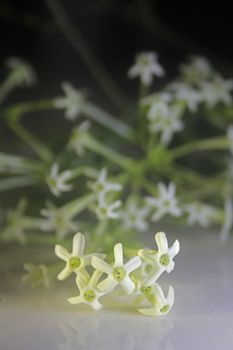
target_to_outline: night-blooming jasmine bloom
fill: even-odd
[[[87,120],[86,120],[83,122],[77,127],[73,129],[71,135],[70,140],[68,146],[69,148],[74,150],[77,154],[79,156],[83,156],[84,154],[84,141],[86,134],[87,136],[91,125],[91,122]]]
[[[173,91],[175,96],[177,100],[184,102],[187,107],[191,112],[195,112],[202,101],[202,96],[199,90],[196,89],[185,83],[177,82],[170,85],[170,89]]]
[[[81,277],[77,276],[76,281],[78,287],[80,291],[80,293],[78,296],[72,297],[68,299],[68,302],[72,304],[81,304],[83,303],[89,305],[95,310],[99,310],[102,308],[102,304],[99,302],[99,298],[106,294],[106,292],[100,292],[97,287],[98,281],[102,274],[103,273],[99,271],[95,271],[92,276],[88,283],[85,282],[85,279],[82,278],[82,274]]]
[[[179,105],[168,105],[163,102],[158,103],[154,103],[151,107],[148,113],[147,118],[149,122],[148,128],[150,133],[156,133],[154,134],[161,133],[161,144],[168,145],[172,139],[174,133],[181,131],[185,127],[181,119],[183,112],[183,106]]]
[[[115,183],[113,183],[107,180],[107,170],[104,166],[104,168],[102,168],[96,181],[92,185],[92,189],[96,194],[99,197],[97,198],[102,197],[108,192],[112,192],[111,191],[117,192],[122,190],[122,188],[121,184]]]
[[[228,195],[225,201],[224,217],[224,221],[220,232],[220,241],[225,242],[228,238],[232,229],[233,229],[233,202],[231,197],[229,196]]]
[[[22,279],[23,282],[28,283],[33,287],[43,286],[44,287],[48,287],[49,285],[49,281],[48,272],[46,266],[42,264],[38,265],[28,263],[23,265],[26,272]]]
[[[220,102],[221,102],[227,105],[231,105],[232,103],[232,98],[231,93],[233,90],[233,79],[225,80],[220,76],[216,76],[214,80],[210,82],[202,82],[201,87],[201,92],[203,97],[203,101],[206,103],[209,108],[213,108],[214,107]]]
[[[101,220],[108,219],[118,219],[121,215],[122,214],[118,211],[115,210],[119,209],[122,204],[121,200],[117,200],[114,202],[109,204],[105,201],[105,197],[100,195],[96,209],[96,213],[97,217]]]
[[[166,105],[173,101],[173,97],[171,93],[166,91],[167,92],[161,92],[159,93],[157,92],[148,96],[144,97],[140,102],[143,107],[143,105],[147,106],[147,105],[151,106],[155,104],[162,103],[163,103]]]
[[[233,156],[233,124],[229,126],[227,130],[227,135],[229,142],[230,150]]]
[[[62,271],[58,274],[57,278],[61,281],[67,278],[74,272],[76,275],[80,273],[85,280],[89,276],[85,269],[85,266],[90,265],[93,255],[104,256],[100,254],[96,254],[84,255],[85,243],[85,239],[83,233],[77,233],[73,238],[72,252],[70,253],[63,247],[60,245],[55,245],[55,254],[67,264]]]
[[[191,225],[198,224],[204,228],[208,227],[213,220],[217,213],[217,211],[214,207],[197,202],[186,205],[185,206],[184,211],[188,213],[188,224]]]
[[[34,85],[37,81],[36,73],[30,64],[24,60],[20,58],[16,57],[12,57],[8,59],[7,59],[6,63],[7,69],[8,67],[10,71],[10,75],[9,78],[11,82],[12,85],[16,86],[23,85],[30,86]]]
[[[182,79],[187,82],[192,84],[199,85],[200,83],[201,82],[209,79],[213,76],[214,72],[213,68],[210,63],[206,58],[199,56],[191,56],[189,62],[181,65],[180,70]]]
[[[51,168],[49,176],[47,178],[47,183],[52,193],[56,196],[60,196],[61,192],[70,191],[72,188],[73,187],[65,182],[69,181],[72,175],[72,172],[69,170],[59,173],[59,167],[57,163],[54,163]]]
[[[154,76],[158,77],[162,77],[166,74],[163,68],[158,62],[158,56],[156,53],[152,52],[143,52],[135,56],[136,57],[135,64],[129,69],[128,74],[129,78],[134,78],[139,77],[141,81],[142,84],[146,86],[150,86],[152,84]]]
[[[152,221],[157,221],[161,219],[165,214],[169,214],[173,216],[177,217],[181,216],[182,212],[181,208],[178,205],[178,201],[176,197],[176,185],[173,183],[169,183],[168,187],[164,183],[159,183],[158,186],[159,195],[157,198],[151,197],[147,197],[146,200],[148,204],[151,208],[155,209],[155,213],[152,216]]]
[[[170,286],[166,297],[165,296],[161,287],[156,283],[153,288],[154,290],[153,295],[150,295],[149,299],[153,307],[151,308],[144,308],[138,309],[138,311],[145,315],[150,316],[155,316],[164,315],[168,313],[170,311],[174,304],[175,296],[174,290],[172,286]]]
[[[129,201],[126,206],[125,210],[123,210],[122,215],[123,224],[126,229],[130,228],[131,229],[135,229],[141,232],[141,231],[145,231],[147,230],[149,225],[148,226],[147,218],[149,213],[149,209],[148,206],[147,206],[140,208],[137,206],[135,202],[131,201]]]
[[[123,244],[119,243],[114,246],[114,255],[115,261],[112,266],[105,261],[97,257],[92,257],[92,266],[97,270],[105,273],[109,276],[99,284],[98,287],[100,291],[110,291],[118,285],[122,287],[126,294],[131,294],[136,286],[129,275],[134,271],[140,267],[141,263],[141,258],[138,256],[134,257],[124,264],[123,259],[123,252],[122,245]]]
[[[148,250],[140,249],[137,254],[144,260],[150,263],[153,267],[150,272],[145,278],[144,283],[146,286],[150,286],[154,284],[163,272],[170,273],[174,269],[175,265],[174,260],[173,262],[174,257],[178,254],[180,249],[180,245],[177,239],[169,249],[168,242],[166,236],[164,232],[158,232],[155,236],[155,240],[157,244],[159,250]]]
[[[61,239],[62,239],[70,233],[77,231],[77,223],[73,221],[71,216],[70,216],[69,212],[61,207],[61,208],[55,207],[52,203],[48,202],[47,205],[47,209],[42,209],[41,211],[41,215],[45,218],[41,224],[41,228],[43,231],[54,232],[60,240]]]
[[[63,97],[56,98],[54,101],[54,106],[59,109],[65,109],[65,114],[66,118],[70,120],[74,120],[79,116],[82,111],[82,110],[86,103],[86,100],[82,92],[79,91],[74,88],[70,83],[66,82],[65,81],[62,85],[63,91],[64,89],[65,96]]]

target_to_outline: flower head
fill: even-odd
[[[42,264],[36,265],[28,263],[24,265],[24,268],[26,272],[27,273],[23,276],[22,281],[26,283],[30,283],[31,286],[34,287],[42,286],[47,287],[49,286],[49,281],[48,272],[46,266]]]
[[[98,198],[101,197],[105,196],[105,194],[112,191],[115,192],[121,191],[122,187],[121,184],[115,183],[113,183],[107,180],[107,170],[104,166],[104,168],[102,168],[96,181],[92,184],[92,188],[98,197]]]
[[[59,109],[66,109],[65,114],[66,118],[70,120],[74,120],[79,116],[83,109],[86,103],[86,100],[82,92],[79,91],[74,88],[70,83],[66,82],[65,81],[62,85],[65,95],[65,97],[60,97],[55,99],[54,102],[54,106]]]
[[[118,211],[115,210],[119,209],[122,203],[121,200],[117,200],[109,204],[106,201],[104,196],[100,196],[98,202],[96,210],[96,214],[97,216],[100,220],[109,219],[118,219],[121,215],[122,214]]]
[[[127,202],[125,210],[122,213],[122,217],[123,223],[125,228],[129,228],[138,230],[139,231],[145,231],[149,228],[148,227],[147,217],[149,213],[149,209],[147,205],[141,208],[139,208],[135,202],[131,200]]]
[[[118,285],[122,287],[126,294],[131,294],[136,286],[129,275],[135,270],[140,267],[141,263],[141,258],[138,256],[134,257],[124,264],[123,259],[123,250],[122,245],[123,244],[119,243],[114,246],[114,256],[115,260],[112,266],[105,261],[97,257],[92,257],[92,266],[97,270],[105,273],[109,276],[106,279],[99,283],[98,287],[100,291],[109,291],[113,289]]]
[[[191,204],[189,204],[185,206],[184,211],[188,213],[188,223],[189,225],[193,225],[197,223],[201,226],[204,227],[208,227],[213,220],[213,219],[216,215],[217,211],[216,208],[197,202]]]
[[[209,79],[214,75],[214,71],[213,68],[210,63],[206,58],[199,56],[191,56],[189,62],[181,65],[180,69],[182,80],[191,84],[199,85],[200,83],[201,82]]]
[[[200,91],[185,83],[180,82],[176,82],[170,85],[170,89],[174,92],[176,99],[183,102],[191,112],[196,112],[198,107],[202,101],[202,95]]]
[[[176,196],[175,197],[176,191],[176,187],[174,183],[169,183],[168,187],[164,183],[159,183],[158,186],[159,195],[157,198],[151,197],[147,197],[146,199],[148,204],[151,208],[155,208],[155,212],[152,216],[152,221],[157,221],[161,219],[165,214],[169,214],[173,216],[177,217],[181,216],[182,212],[181,208],[178,206],[178,202]]]
[[[47,183],[52,193],[56,196],[60,196],[61,192],[70,191],[72,188],[73,187],[65,182],[69,181],[72,175],[72,174],[71,170],[67,170],[59,174],[59,167],[57,163],[54,163],[51,168],[49,176],[47,178]]]
[[[21,85],[31,86],[35,84],[37,81],[37,77],[35,72],[31,65],[29,63],[22,59],[17,57],[11,57],[6,60],[6,65],[10,70],[10,78],[12,82],[12,84],[16,86]]]
[[[96,254],[84,255],[85,243],[85,239],[83,233],[77,233],[73,238],[72,252],[70,253],[63,247],[60,245],[55,245],[55,254],[67,264],[62,271],[58,274],[57,278],[62,281],[70,276],[74,272],[76,275],[80,273],[85,280],[87,280],[89,276],[85,269],[85,266],[90,265],[92,257],[95,255],[104,256],[101,254]]]
[[[163,68],[158,62],[158,56],[156,53],[152,52],[143,52],[137,55],[136,56],[136,61],[134,65],[129,69],[128,74],[129,78],[134,78],[139,77],[141,81],[142,84],[146,86],[150,86],[152,84],[153,80],[153,76],[159,77],[163,77],[165,74],[165,72]]]
[[[174,269],[175,265],[174,260],[173,262],[174,257],[178,254],[180,249],[180,245],[177,239],[169,249],[168,242],[166,236],[164,232],[158,232],[155,236],[155,240],[159,249],[154,251],[148,250],[142,250],[144,249],[139,250],[138,255],[144,260],[150,263],[153,267],[150,272],[145,278],[144,283],[146,286],[150,286],[154,284],[163,272],[170,273]]]
[[[72,130],[71,137],[68,144],[69,148],[74,150],[77,154],[77,155],[82,156],[84,155],[84,141],[85,137],[88,133],[89,130],[91,126],[91,122],[87,120],[86,120],[83,122],[77,127]]]
[[[99,298],[106,294],[106,292],[100,292],[97,286],[99,280],[103,273],[99,271],[95,271],[87,283],[84,278],[83,280],[82,274],[81,276],[77,275],[76,282],[79,289],[80,293],[78,296],[72,297],[68,299],[69,303],[74,304],[81,304],[83,303],[89,305],[95,310],[99,310],[102,308],[102,304],[99,302]]]
[[[217,75],[215,79],[209,82],[202,82],[201,87],[201,91],[203,98],[203,100],[209,108],[213,108],[220,102],[224,103],[224,104],[228,105],[232,104],[232,99],[231,92],[233,89],[233,80],[224,80],[221,76]]]
[[[148,298],[150,301],[153,307],[151,308],[144,308],[138,309],[139,312],[145,315],[149,316],[153,316],[164,315],[168,313],[170,311],[174,304],[175,296],[174,290],[172,286],[169,287],[168,292],[166,298],[161,287],[156,283],[153,287],[153,294]]]

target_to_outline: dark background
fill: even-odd
[[[232,75],[233,46],[232,41],[232,12],[229,6],[222,2],[220,6],[205,9],[203,2],[200,6],[197,2],[188,2],[184,5],[178,2],[143,0],[126,1],[114,0],[63,0],[62,3],[74,26],[83,36],[104,66],[119,86],[132,98],[136,96],[137,90],[137,84],[127,79],[126,74],[128,67],[132,64],[134,53],[143,50],[154,50],[159,52],[161,61],[166,68],[169,77],[176,74],[177,64],[183,60],[187,54],[199,54],[206,55],[225,76]],[[2,65],[8,56],[20,56],[32,63],[39,75],[40,84],[36,89],[27,91],[27,99],[34,98],[52,97],[60,93],[60,82],[66,80],[70,81],[79,87],[89,87],[93,98],[110,107],[111,103],[101,90],[83,61],[64,36],[47,6],[46,1],[26,1],[0,0],[0,27],[1,39],[0,60],[1,64],[0,77],[4,77]],[[24,90],[13,94],[14,101],[21,100],[25,93]]]

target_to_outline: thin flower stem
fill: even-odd
[[[79,166],[76,168],[71,170],[71,174],[70,179],[74,179],[79,176],[84,175],[91,178],[96,179],[98,175],[98,171],[95,169],[91,167],[85,166]]]
[[[95,194],[91,193],[92,194],[88,193],[88,194],[78,198],[66,204],[62,207],[62,209],[67,211],[67,212],[71,219],[72,218],[76,216],[76,215],[86,209],[95,199]]]
[[[0,153],[0,172],[15,173],[40,173],[42,169],[43,165],[38,161],[37,161],[19,156],[4,153]]]
[[[17,176],[9,177],[5,179],[1,179],[0,182],[0,190],[1,192],[15,189],[16,188],[18,188],[32,186],[39,183],[40,182],[38,178],[36,178],[20,175],[22,176]]]

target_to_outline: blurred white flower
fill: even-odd
[[[99,220],[112,219],[117,219],[121,217],[121,213],[118,211],[115,210],[119,209],[122,204],[121,200],[117,200],[112,203],[108,204],[105,200],[105,196],[100,196],[98,201],[96,210],[96,214]]]
[[[167,92],[167,91],[165,92],[157,92],[148,96],[145,97],[141,99],[140,103],[142,104],[140,105],[147,105],[151,106],[155,104],[160,103],[168,104],[173,101],[173,96],[171,92]]]
[[[142,308],[138,309],[139,312],[145,315],[150,316],[159,316],[167,314],[170,311],[174,304],[175,299],[175,295],[174,290],[172,286],[169,286],[168,292],[166,298],[161,287],[156,283],[153,288],[154,289],[153,296],[152,298],[151,294],[149,300],[150,300],[153,307],[151,308]]]
[[[158,77],[162,77],[166,74],[163,68],[158,62],[158,56],[156,53],[152,52],[143,52],[137,55],[136,54],[135,64],[129,69],[128,74],[129,78],[134,78],[139,77],[141,81],[142,84],[146,86],[150,86],[152,84],[154,76]]]
[[[68,147],[74,150],[80,157],[84,155],[84,141],[85,137],[88,133],[89,130],[91,126],[91,122],[87,120],[83,121],[78,127],[73,128],[70,140],[68,144]]]
[[[35,72],[33,68],[29,63],[22,59],[17,57],[11,57],[6,60],[6,65],[9,70],[10,70],[10,74],[9,78],[11,82],[12,85],[16,86],[23,85],[30,86],[34,85],[37,81],[37,77]]]
[[[41,215],[45,218],[41,224],[41,228],[43,231],[54,232],[60,240],[61,239],[62,239],[70,233],[77,231],[77,223],[72,220],[72,218],[68,212],[63,207],[59,208],[54,205],[50,202],[47,202],[47,209],[42,209],[41,211]]]
[[[131,294],[135,288],[135,284],[131,279],[129,275],[135,270],[139,268],[141,264],[141,258],[138,256],[131,258],[128,262],[124,264],[123,259],[123,250],[122,245],[123,244],[119,243],[114,246],[114,260],[115,260],[113,264],[109,264],[105,261],[97,257],[92,257],[92,265],[96,270],[107,274],[109,276],[99,284],[98,283],[98,287],[100,291],[110,291],[116,287],[117,285],[121,285],[126,294]]]
[[[213,220],[217,213],[217,211],[214,207],[197,202],[185,205],[184,210],[184,211],[188,213],[188,224],[191,225],[198,224],[203,227],[205,228],[209,226]]]
[[[75,89],[70,83],[66,82],[65,81],[62,85],[63,91],[64,89],[65,96],[63,97],[56,98],[54,101],[54,106],[59,109],[65,109],[65,114],[66,118],[70,120],[74,120],[79,116],[83,109],[86,103],[86,101],[85,97],[83,93]]]
[[[205,102],[209,108],[213,108],[214,107],[220,102],[221,102],[227,105],[231,105],[232,103],[232,99],[231,92],[233,89],[233,79],[225,80],[220,76],[218,74],[211,82],[205,81],[201,83],[200,88],[201,86],[201,91],[203,98],[203,102]]]
[[[60,196],[61,192],[64,192],[69,191],[72,189],[72,185],[65,183],[71,179],[72,174],[71,170],[67,170],[60,173],[59,172],[59,167],[57,163],[54,163],[51,168],[50,173],[46,180],[51,192],[56,196]]]
[[[107,178],[107,168],[103,167],[105,168],[102,168],[96,181],[91,186],[94,192],[98,197],[99,198],[105,196],[105,194],[112,191],[117,192],[122,190],[122,185],[118,183],[113,183],[108,181]]]
[[[178,205],[178,201],[176,197],[176,185],[173,183],[169,183],[168,187],[164,183],[159,183],[158,186],[159,195],[157,198],[151,197],[147,197],[146,200],[149,206],[155,210],[154,214],[152,216],[152,221],[157,221],[161,219],[165,214],[169,214],[173,216],[177,217],[181,216],[182,212],[181,208]]]
[[[169,106],[161,101],[153,104],[149,110],[147,117],[149,121],[149,126],[148,128],[150,133],[161,133],[161,141],[164,145],[168,145],[172,138],[174,133],[181,131],[185,127],[181,119],[183,112],[183,107],[180,105],[173,105]]]
[[[227,196],[226,200],[225,201],[224,216],[224,220],[220,233],[220,241],[224,242],[227,241],[228,238],[233,228],[233,202],[231,196]]]
[[[228,127],[227,131],[227,135],[229,142],[230,150],[233,156],[233,124],[229,126]]]
[[[173,91],[176,98],[177,99],[185,103],[187,107],[191,112],[195,112],[202,101],[202,95],[200,91],[196,89],[185,83],[180,82],[176,82],[172,84],[170,84],[169,88]]]
[[[138,207],[136,203],[132,200],[131,200],[127,202],[126,207],[122,212],[122,216],[123,224],[126,229],[130,228],[131,229],[135,229],[141,232],[147,230],[149,226],[147,220],[148,215],[150,210],[149,210],[148,206],[145,206],[141,208]]]
[[[24,269],[26,272],[27,273],[23,276],[22,280],[24,283],[28,283],[34,288],[39,286],[48,287],[50,283],[49,284],[49,279],[47,267],[46,266],[42,264],[36,265],[28,263],[26,264],[24,264]]]
[[[214,74],[214,71],[212,66],[209,61],[205,58],[200,56],[191,56],[188,63],[182,64],[180,67],[181,78],[186,82],[193,84],[199,85],[200,82],[203,81],[210,79]]]

